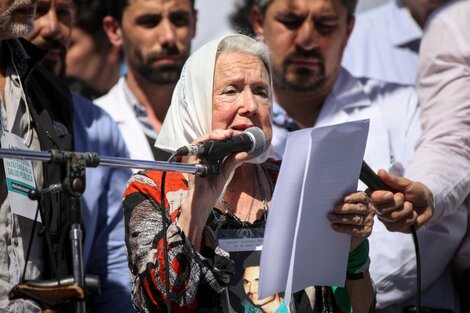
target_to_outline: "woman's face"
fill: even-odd
[[[212,98],[213,102],[212,125],[212,129],[231,129],[243,132],[246,128],[254,126],[261,128],[265,133],[270,142],[272,135],[272,126],[271,113],[272,101],[269,74],[263,63],[258,57],[251,54],[239,52],[223,52],[217,57],[215,68]]]

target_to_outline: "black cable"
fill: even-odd
[[[51,250],[52,244],[51,238],[47,222],[46,221],[45,213],[43,211],[43,196],[40,190],[37,189],[30,192],[28,196],[32,201],[37,200],[38,204],[31,232],[24,264],[23,273],[22,277],[20,277],[20,282],[24,284],[27,265],[29,260],[31,248],[34,241],[36,230],[36,226],[38,215],[40,212],[43,227],[45,242],[49,256],[49,260],[52,264],[51,270],[54,277],[57,277],[57,281],[60,282],[60,278],[58,276],[56,271],[57,267],[56,261],[53,255]],[[33,191],[37,192],[37,196],[33,195]],[[60,196],[58,200],[60,204]]]
[[[32,230],[30,235],[30,239],[28,245],[23,272],[20,282],[23,283],[25,279],[26,272],[27,266],[29,260],[32,244],[32,243],[34,239],[34,235],[35,233],[37,220],[39,212],[39,203],[36,211],[35,216],[32,227]]]
[[[419,244],[416,230],[414,225],[410,225],[412,226],[410,227],[413,238],[414,245],[415,249],[416,260],[417,284],[416,289],[417,287],[416,296],[416,313],[420,313],[421,299],[421,266],[420,255]]]
[[[362,163],[359,180],[366,184],[370,191],[383,190],[392,191],[369,166],[364,160]],[[416,265],[416,281],[416,313],[420,313],[421,301],[421,266],[419,244],[416,230],[414,225],[411,225],[410,228],[413,239],[415,249]]]

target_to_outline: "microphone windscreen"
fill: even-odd
[[[268,148],[269,144],[268,140],[264,132],[260,128],[256,127],[252,127],[245,129],[244,133],[247,133],[251,135],[253,140],[253,147],[249,153],[250,155],[255,156],[255,157],[260,155]]]

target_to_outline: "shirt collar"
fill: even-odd
[[[139,103],[128,86],[124,75],[120,80],[120,84],[122,84],[122,90],[123,90],[128,103],[129,103],[131,108],[134,113],[136,118],[142,127],[143,131],[144,131],[145,135],[153,139],[156,139],[158,135],[157,131],[153,127],[148,120],[148,115],[145,108]]]
[[[20,78],[21,78],[23,81],[32,69],[34,65],[34,62],[25,49],[18,39],[13,39],[11,40],[6,40],[4,43],[6,44],[5,47],[10,55],[9,56],[13,61],[16,68],[15,72],[17,71]]]
[[[293,131],[301,129],[294,119],[290,117],[287,113],[278,103],[274,102],[273,105],[273,124],[277,126],[285,129],[289,131]]]
[[[389,7],[388,13],[390,13],[389,17],[390,23],[389,32],[392,43],[396,46],[404,46],[417,40],[420,40],[423,34],[421,27],[417,23],[412,16],[408,9],[404,7],[400,0],[392,0],[385,5]]]
[[[126,81],[126,76],[124,75],[123,77],[122,75],[119,81],[120,82],[118,82],[125,96],[128,103],[131,104],[131,107],[138,105],[139,105],[135,97],[129,88]]]
[[[341,67],[339,75],[331,93],[330,93],[325,101],[324,107],[330,105],[330,102],[334,102],[338,104],[342,109],[349,109],[367,106],[371,105],[370,99],[366,94],[364,89],[365,87],[360,79],[352,76],[344,67]]]

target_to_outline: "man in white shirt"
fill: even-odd
[[[342,64],[352,74],[357,77],[367,77],[384,81],[410,85],[415,85],[420,42],[423,32],[423,28],[427,19],[435,9],[449,1],[449,0],[390,0],[385,4],[358,15],[356,19],[356,23],[347,47],[344,53]]]
[[[257,0],[252,15],[253,27],[258,36],[266,42],[271,53],[275,104],[274,109],[273,146],[278,157],[282,157],[289,130],[329,125],[366,118],[370,119],[370,130],[364,158],[374,170],[383,168],[401,175],[413,153],[414,145],[420,135],[419,113],[414,88],[370,79],[357,79],[341,67],[342,54],[354,25],[354,11],[357,1],[339,0],[322,1],[318,0]],[[383,223],[376,223],[370,240],[371,275],[377,287],[377,307],[379,312],[401,312],[406,306],[414,304],[416,276],[415,254],[411,235],[387,231]],[[423,306],[435,308],[448,308],[458,312],[458,301],[448,264],[465,232],[467,212],[463,207],[437,224],[419,232],[423,277],[423,287],[422,302]],[[383,214],[408,227],[416,221],[418,217],[411,202],[403,202],[403,195],[396,194],[394,200],[400,204],[397,210]],[[433,202],[423,202],[423,210],[431,206]],[[431,245],[440,246],[435,250]]]
[[[406,173],[410,177],[420,179],[433,191],[435,200],[435,213],[429,224],[433,224],[438,222],[447,215],[452,214],[464,202],[470,209],[470,138],[470,126],[469,122],[470,110],[470,34],[468,30],[468,23],[470,19],[470,1],[461,1],[451,4],[438,11],[426,27],[421,46],[417,86],[417,90],[422,110],[421,118],[423,126],[423,135],[420,141],[415,154]],[[470,292],[470,231],[467,229],[467,235],[454,259],[458,274],[462,275],[466,271],[466,284],[462,291],[462,312],[470,312],[470,300],[468,296]]]
[[[165,159],[164,155],[153,146],[170,104],[173,91],[184,64],[190,53],[191,41],[195,34],[196,20],[196,12],[194,8],[194,0],[156,0],[152,1],[138,0],[108,0],[108,14],[103,21],[104,28],[112,44],[123,49],[127,72],[108,93],[94,102],[107,111],[115,121],[120,129],[130,153],[131,158],[148,160]]]
[[[455,210],[470,192],[470,132],[469,125],[470,91],[468,87],[470,83],[470,34],[467,30],[467,23],[470,16],[470,2],[462,1],[447,5],[433,17],[425,31],[420,52],[420,59],[417,84],[417,91],[422,112],[421,117],[423,128],[423,135],[420,140],[415,154],[406,171],[406,175],[412,178],[419,178],[433,191],[436,204],[435,211],[430,223],[434,223]]]

